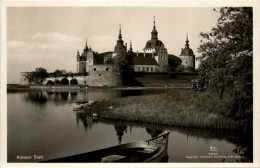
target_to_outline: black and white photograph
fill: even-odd
[[[236,165],[247,164],[251,167],[259,167],[259,156],[255,147],[259,147],[259,126],[258,121],[259,117],[255,98],[259,96],[253,87],[256,79],[256,55],[259,50],[253,42],[259,41],[259,27],[255,27],[256,20],[259,19],[259,3],[255,1],[248,3],[221,5],[216,2],[209,5],[166,4],[162,3],[116,3],[94,2],[65,5],[43,1],[39,4],[18,2],[18,5],[6,1],[1,8],[1,41],[1,141],[1,163],[3,167],[14,164],[54,165],[75,163],[87,164],[94,163],[104,165],[108,163],[143,163],[161,163],[157,166],[171,165],[177,163],[205,163],[217,166],[220,163],[226,163],[228,168]]]

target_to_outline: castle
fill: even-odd
[[[127,50],[127,43],[124,44],[124,41],[122,40],[121,25],[119,28],[119,33],[117,43],[115,47],[113,52],[109,52],[99,53],[95,52],[90,48],[88,48],[87,43],[81,55],[78,50],[77,57],[77,73],[86,73],[90,71],[92,65],[96,65],[97,67],[104,64],[106,60],[110,58],[114,58],[128,52],[133,57],[134,67],[134,72],[166,72],[168,67],[173,65],[169,62],[174,62],[175,65],[180,63],[184,66],[184,70],[187,71],[188,68],[195,68],[195,57],[192,50],[189,47],[188,40],[188,36],[186,42],[185,49],[183,49],[179,58],[175,56],[168,53],[162,41],[158,39],[158,32],[155,25],[155,19],[154,17],[153,28],[151,34],[151,39],[147,41],[145,47],[143,48],[143,52],[133,52],[132,44],[131,40],[129,50]]]
[[[129,53],[133,59],[133,68],[135,72],[167,72],[169,67],[176,67],[181,64],[183,67],[183,71],[191,71],[195,69],[195,56],[193,53],[192,49],[189,48],[189,42],[187,36],[185,47],[181,52],[180,56],[178,57],[168,53],[166,48],[162,41],[158,39],[158,32],[156,29],[155,20],[154,16],[153,28],[151,34],[151,39],[146,42],[143,52],[133,52],[132,43],[130,40],[130,46],[127,50],[127,43],[124,44],[121,31],[121,26],[120,24],[118,39],[113,52],[111,51],[106,52],[102,53],[95,52],[92,48],[87,46],[87,41],[82,53],[78,51],[76,56],[77,64],[77,73],[82,75],[76,76],[73,77],[77,79],[78,84],[82,84],[92,86],[120,86],[122,83],[122,74],[120,69],[114,65],[110,65],[106,64],[107,60],[112,58],[119,57],[127,53]],[[26,73],[21,73],[20,84],[30,84],[26,78]],[[49,77],[44,81],[44,85],[49,80],[53,81],[56,79],[61,80],[53,77]],[[70,80],[70,77],[67,78]]]

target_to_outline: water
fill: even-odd
[[[97,101],[97,100],[129,96],[137,96],[162,93],[165,90],[126,90],[104,89],[92,89],[82,92],[49,92],[43,91],[19,93],[11,93],[7,94],[8,102],[7,110],[8,114],[8,131],[7,154],[8,162],[36,162],[82,153],[129,142],[149,139],[158,135],[165,131],[170,131],[168,150],[169,157],[168,162],[231,162],[252,161],[252,144],[248,141],[247,137],[237,132],[219,131],[170,127],[142,124],[119,122],[104,120],[93,121],[91,117],[80,115],[73,111],[74,105],[79,102],[85,102],[89,100]]]

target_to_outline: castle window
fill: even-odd
[[[94,68],[94,71],[96,71],[96,68]]]
[[[187,65],[187,60],[186,63]]]
[[[147,71],[149,71],[149,67],[147,67]]]
[[[101,76],[101,74],[98,75]]]
[[[120,76],[121,75],[118,75],[118,79]]]
[[[151,67],[151,71],[153,71],[153,67]]]
[[[109,71],[109,68],[106,68],[106,71]]]

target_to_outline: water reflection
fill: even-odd
[[[79,127],[79,125],[81,122],[84,128],[85,134],[87,134],[87,130],[92,128],[93,124],[95,123],[92,117],[91,117],[84,115],[83,115],[79,113],[74,114],[76,115],[76,122]]]
[[[163,93],[165,91],[163,90],[134,90],[122,90],[110,89],[96,88],[92,88],[94,89],[90,89],[81,91],[37,91],[25,93],[28,95],[24,98],[28,101],[34,102],[36,103],[43,104],[47,102],[47,101],[51,101],[56,103],[73,102],[86,102],[90,100],[93,101],[97,101],[115,98],[120,97],[133,96],[146,95]]]
[[[114,126],[116,133],[118,137],[118,141],[120,145],[121,144],[123,135],[125,134],[123,133],[127,133],[127,126],[124,124],[120,124],[116,123],[115,125],[114,123]]]
[[[151,138],[157,137],[158,135],[162,134],[164,130],[156,128],[145,127],[147,133],[151,135]]]
[[[29,92],[28,95],[25,100],[28,102],[34,102],[38,104],[45,104],[47,100],[47,99],[46,95],[42,92]]]
[[[139,90],[135,92],[110,89],[106,90],[91,90],[81,92],[73,91],[68,92],[56,91],[29,92],[13,94],[8,94],[8,162],[37,162],[37,160],[19,160],[16,158],[17,154],[31,155],[36,154],[44,155],[45,159],[49,159],[81,153],[125,143],[153,138],[165,131],[171,131],[168,148],[169,162],[219,162],[223,161],[228,162],[252,162],[253,158],[252,131],[251,133],[228,131],[187,128],[142,124],[127,122],[119,122],[101,119],[99,118],[95,120],[90,116],[84,115],[73,111],[72,103],[84,102],[91,100],[99,100],[123,96],[127,96],[129,92],[130,96],[141,94],[159,94],[159,91],[141,91]],[[208,155],[210,146],[216,146],[219,150],[219,154],[228,155],[241,156],[240,158],[226,159],[200,159],[196,160],[186,159],[186,155]]]
[[[130,133],[131,135],[131,130],[133,127],[137,127],[144,128],[147,133],[148,134],[153,138],[163,133],[164,131],[177,132],[185,136],[186,138],[187,143],[194,143],[194,138],[195,136],[197,140],[202,140],[202,142],[198,142],[202,144],[204,140],[209,141],[217,139],[217,140],[230,142],[234,144],[235,146],[232,150],[231,154],[242,156],[237,158],[236,160],[235,158],[235,162],[251,162],[253,161],[252,157],[253,151],[252,141],[250,141],[250,136],[242,132],[227,131],[217,130],[209,130],[177,127],[163,126],[144,124],[140,124],[128,122],[112,121],[107,120],[103,119],[98,119],[97,122],[109,124],[114,126],[119,144],[121,144],[123,137],[123,136],[127,134],[127,128],[130,127]],[[228,160],[222,159],[222,162],[226,162],[224,161],[230,162],[234,162],[234,158],[233,160]],[[173,134],[171,134],[171,138],[173,139],[175,138]],[[86,118],[92,118],[87,116]],[[197,161],[195,160],[195,162],[199,162]],[[200,162],[202,161],[204,160],[200,160]],[[189,139],[190,136],[190,141]],[[170,149],[173,150],[175,149]]]

